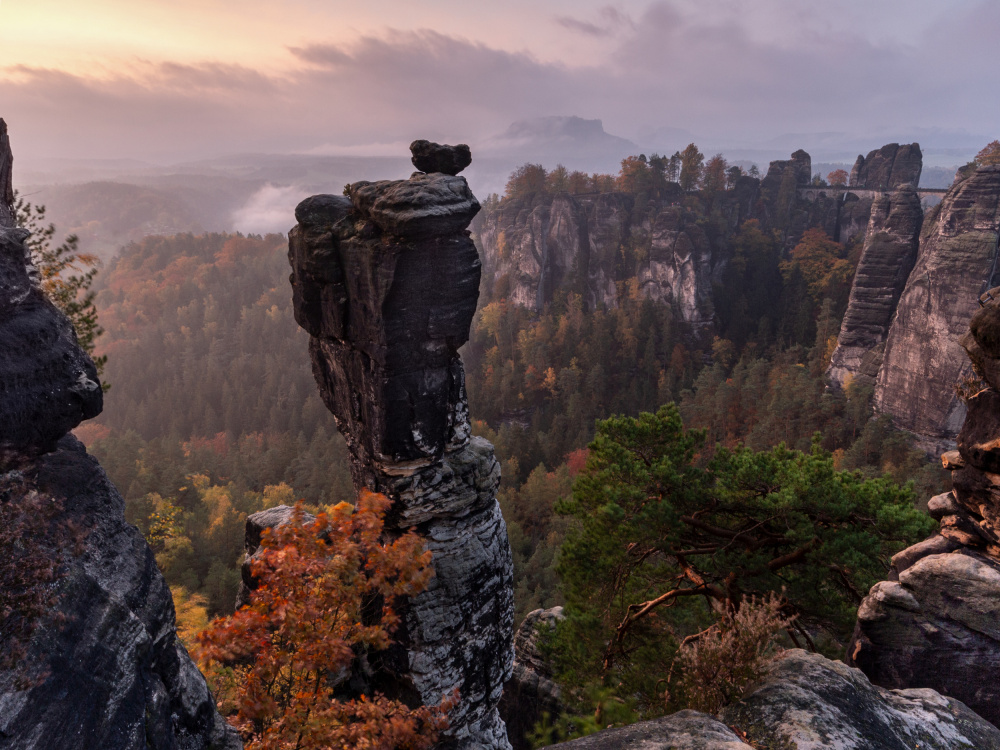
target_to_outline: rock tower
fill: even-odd
[[[51,509],[51,526],[70,525],[82,532],[79,549],[66,555],[62,565],[65,575],[53,585],[58,596],[53,615],[39,622],[22,665],[0,673],[0,750],[47,750],[68,747],[134,750],[233,750],[242,747],[238,737],[220,717],[205,681],[176,637],[173,598],[140,531],[124,520],[124,501],[98,463],[69,432],[82,421],[101,413],[102,391],[93,361],[80,349],[71,323],[38,289],[25,242],[30,234],[13,226],[11,155],[5,123],[0,118],[0,351],[0,506]],[[31,537],[28,544],[45,542]]]
[[[427,590],[410,601],[398,638],[407,654],[394,678],[397,693],[433,705],[457,688],[459,696],[443,746],[463,748],[509,748],[505,728],[497,710],[504,682],[510,677],[513,654],[513,603],[511,551],[496,496],[501,471],[490,443],[471,436],[463,367],[458,350],[467,340],[478,297],[481,263],[467,228],[480,207],[463,177],[455,176],[472,159],[467,146],[448,147],[417,140],[411,147],[418,171],[407,180],[353,183],[340,196],[319,195],[306,199],[296,209],[297,224],[288,237],[296,320],[309,334],[314,373],[322,395],[349,447],[354,485],[385,493],[393,502],[385,524],[390,534],[416,529],[432,552],[435,576]]]

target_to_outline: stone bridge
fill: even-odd
[[[824,186],[805,185],[797,187],[799,197],[809,201],[814,201],[823,196],[838,197],[843,201],[849,193],[861,198],[868,198],[873,199],[880,195],[891,191],[850,186]],[[916,192],[922,197],[926,195],[936,195],[943,196],[949,188],[917,188]]]

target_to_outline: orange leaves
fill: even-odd
[[[446,724],[447,705],[414,709],[376,694],[345,701],[334,699],[334,692],[349,675],[354,660],[366,650],[385,650],[400,619],[395,609],[400,597],[415,595],[425,587],[432,574],[429,553],[418,536],[409,532],[392,541],[383,538],[383,517],[391,502],[383,495],[362,490],[355,507],[343,502],[306,524],[298,505],[290,523],[263,532],[261,550],[251,567],[258,584],[247,607],[214,622],[200,637],[200,657],[209,671],[221,676],[234,674],[234,695],[222,697],[234,707],[230,721],[244,733],[248,750],[348,748],[429,748]]]

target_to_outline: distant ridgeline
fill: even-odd
[[[845,321],[830,377],[838,388],[860,375],[878,381],[874,403],[878,412],[891,415],[897,426],[916,433],[929,451],[954,437],[962,418],[960,401],[947,395],[966,367],[954,340],[974,308],[996,246],[998,185],[990,168],[961,172],[951,190],[917,190],[923,162],[919,144],[890,144],[859,158],[850,173],[831,173],[832,186],[813,174],[810,155],[800,149],[787,160],[773,161],[761,179],[714,157],[705,162],[693,147],[674,157],[629,157],[617,177],[567,175],[560,167],[547,174],[537,165],[526,165],[513,175],[504,198],[487,201],[476,225],[484,261],[485,302],[502,302],[537,314],[575,299],[584,310],[617,309],[628,295],[668,305],[685,350],[700,349],[707,357],[713,336],[734,344],[738,353],[747,342],[761,348],[813,343],[825,298],[830,318]],[[948,193],[924,218],[921,193]],[[899,306],[896,338],[888,330]],[[935,382],[924,390],[918,380]]]

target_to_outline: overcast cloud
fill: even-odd
[[[559,113],[601,119],[608,131],[631,139],[663,127],[683,128],[714,144],[760,142],[783,133],[841,132],[874,139],[937,131],[996,138],[1000,113],[994,76],[1000,62],[1000,2],[885,2],[877,12],[857,2],[804,3],[799,0],[595,3],[538,2],[525,22],[537,25],[519,46],[509,32],[492,40],[489,27],[477,28],[473,18],[462,32],[430,29],[427,24],[393,28],[393,14],[383,14],[381,27],[333,39],[301,29],[283,43],[287,64],[259,66],[247,59],[219,60],[207,49],[203,59],[142,59],[135,54],[93,67],[6,64],[0,70],[0,113],[9,123],[19,156],[28,160],[48,155],[88,158],[128,157],[174,160],[248,151],[289,152],[360,150],[367,144],[405,143],[416,137],[477,143],[504,130],[514,120]],[[528,12],[521,3],[511,3],[512,12]]]

